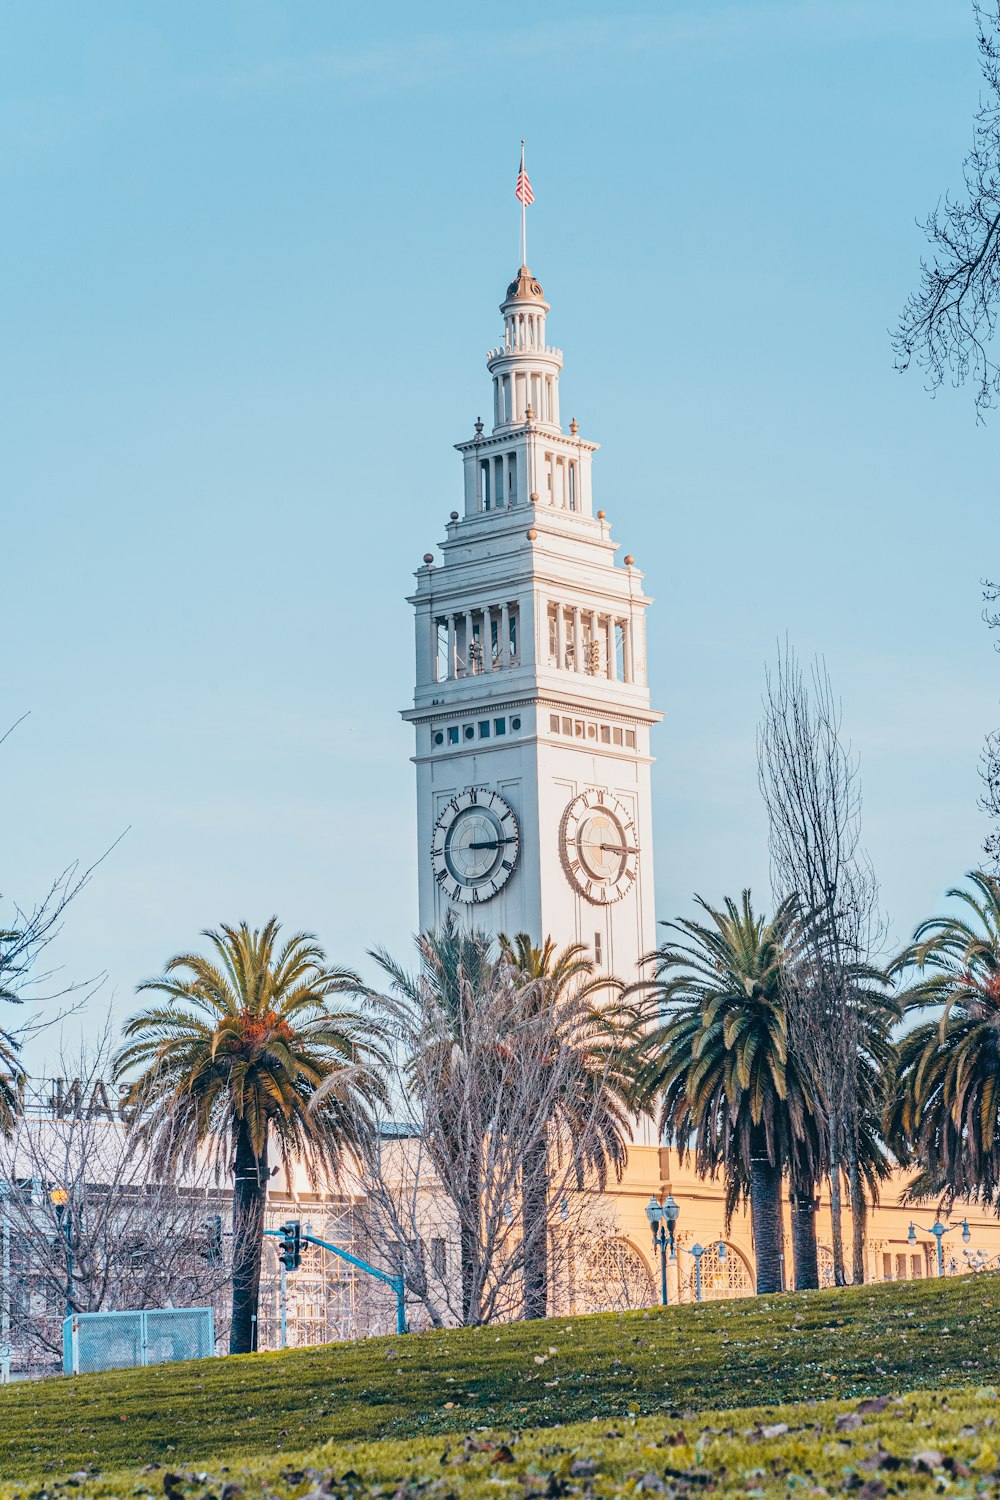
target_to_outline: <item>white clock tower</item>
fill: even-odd
[[[415,706],[403,714],[416,728],[420,927],[437,927],[451,908],[472,926],[586,945],[599,966],[632,981],[640,958],[655,946],[649,730],[663,716],[651,710],[647,685],[645,613],[650,601],[630,556],[619,565],[604,510],[593,510],[591,468],[597,445],[581,437],[574,420],[564,432],[559,415],[560,351],[546,344],[547,302],[531,272],[523,265],[502,302],[503,340],[486,358],[493,385],[493,430],[477,420],[474,436],[456,446],[464,461],[464,511],[451,514],[439,566],[429,553],[417,573]]]

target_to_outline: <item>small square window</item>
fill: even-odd
[[[602,725],[600,728],[600,738],[602,744],[610,744],[611,740],[611,733],[610,726],[606,725]]]
[[[558,734],[560,727],[560,719],[558,715],[550,715],[550,732]]]
[[[625,735],[625,742],[627,747],[634,749],[636,748],[636,735],[634,730],[626,730]]]
[[[473,725],[466,725],[464,729],[464,735],[466,740],[472,740],[475,736],[475,729]]]
[[[603,962],[603,953],[602,936],[600,932],[595,932],[594,939],[594,961],[597,966],[601,966]]]
[[[483,721],[479,723],[479,735],[481,739],[490,738],[490,721]]]
[[[455,745],[459,743],[459,731],[457,726],[450,726],[448,729],[448,740],[449,744]]]
[[[497,736],[505,735],[506,731],[506,719],[502,717],[494,720],[494,734]]]
[[[621,746],[623,742],[623,730],[619,727],[615,727],[613,730],[613,741],[615,745]]]
[[[571,735],[572,731],[572,722],[570,718],[564,717],[562,720],[562,732],[567,735]]]

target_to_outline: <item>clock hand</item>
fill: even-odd
[[[470,850],[482,850],[489,849],[496,850],[502,845],[510,844],[514,842],[514,838],[503,838],[505,839],[485,842],[473,842],[466,846]]]
[[[613,845],[602,843],[599,847],[604,851],[627,854],[640,852],[637,847]]]

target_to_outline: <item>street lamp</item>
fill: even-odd
[[[72,1298],[73,1259],[71,1214],[68,1210],[69,1194],[65,1188],[57,1187],[50,1190],[50,1200],[53,1205],[57,1222],[64,1232],[66,1243],[66,1268],[67,1272],[66,1315],[71,1316],[73,1311]]]
[[[679,1215],[679,1206],[669,1193],[663,1203],[653,1196],[646,1207],[646,1216],[651,1228],[654,1254],[659,1248],[661,1265],[661,1298],[663,1307],[668,1305],[667,1269],[667,1248],[669,1244],[671,1261],[676,1259],[675,1246],[675,1228]]]
[[[962,1220],[960,1225],[943,1225],[937,1218],[934,1224],[928,1229],[918,1226],[911,1220],[909,1227],[908,1243],[914,1246],[917,1242],[917,1231],[931,1234],[935,1237],[936,1245],[938,1273],[939,1277],[944,1276],[944,1269],[942,1240],[944,1235],[960,1227],[962,1232],[962,1239],[967,1244],[971,1238],[971,1233],[966,1219]]]
[[[698,1241],[689,1251],[684,1247],[679,1247],[683,1252],[691,1255],[695,1261],[695,1280],[696,1298],[697,1302],[702,1302],[702,1284],[701,1261],[703,1256],[711,1250],[711,1246],[703,1246]],[[716,1246],[719,1263],[724,1264],[729,1256],[725,1241],[719,1240]]]

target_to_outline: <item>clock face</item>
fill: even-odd
[[[461,792],[444,807],[434,827],[431,855],[436,882],[452,902],[477,903],[488,901],[498,893],[513,872],[519,852],[519,829],[515,813],[503,797],[488,788],[478,787]]]
[[[639,852],[636,829],[628,807],[604,789],[590,789],[574,799],[568,806],[563,816],[560,833],[561,855],[571,883],[592,903],[600,905],[611,904],[626,895],[636,880]]]

